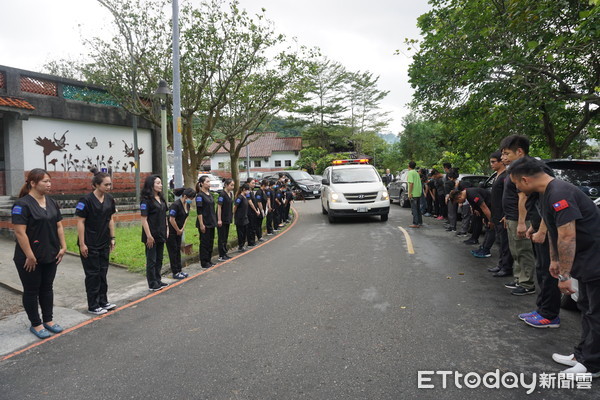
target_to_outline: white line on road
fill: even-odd
[[[406,240],[407,248],[409,254],[415,254],[415,253],[411,238],[408,232],[403,228],[399,226],[397,227],[402,231],[404,235]]]

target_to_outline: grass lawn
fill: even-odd
[[[141,241],[141,235],[142,229],[140,221],[139,225],[133,225],[122,227],[116,227],[116,246],[110,257],[111,262],[127,266],[129,271],[141,273],[145,273],[145,250],[144,245]],[[196,210],[192,209],[186,223],[184,238],[185,244],[193,244],[193,254],[199,252],[199,233],[195,226],[195,222],[197,217]],[[68,250],[78,254],[79,250],[77,244],[77,230],[74,228],[65,228],[65,234]],[[229,240],[237,240],[235,225],[231,223],[229,235]],[[165,247],[164,254],[164,263],[168,263],[168,253]],[[215,251],[217,242],[217,234],[215,230]],[[263,218],[263,227],[265,222]]]

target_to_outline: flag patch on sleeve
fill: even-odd
[[[146,210],[147,208],[147,204],[145,203],[141,203],[140,206],[140,210]]]
[[[567,201],[565,200],[560,200],[560,201],[553,204],[553,207],[555,211],[560,211],[569,207],[569,205]]]
[[[15,215],[21,215],[22,213],[22,207],[20,206],[15,205],[12,210],[12,214]]]
[[[474,200],[475,203],[478,203],[480,199],[479,197],[475,197]]]
[[[78,202],[77,206],[76,204],[76,209],[81,211],[84,210],[85,206],[85,203],[81,202]]]
[[[170,215],[174,217],[178,214],[177,213],[176,210],[172,209],[171,211],[170,209]]]

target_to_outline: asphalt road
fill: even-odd
[[[350,219],[331,225],[322,214],[318,199],[296,204],[300,216],[295,226],[279,237],[241,257],[158,295],[73,331],[0,363],[0,399],[201,399],[471,399],[573,398],[595,396],[588,390],[537,390],[527,397],[525,389],[455,388],[452,376],[443,390],[441,375],[430,376],[435,389],[418,389],[418,371],[457,371],[461,373],[526,373],[526,381],[531,382],[531,373],[556,373],[562,369],[549,358],[553,351],[569,352],[579,335],[578,314],[564,311],[561,329],[535,330],[516,319],[516,314],[534,309],[535,296],[514,297],[502,286],[503,280],[491,277],[486,270],[496,259],[475,260],[460,239],[443,231],[439,222],[426,218],[427,227],[410,232],[416,253],[409,256],[404,236],[398,227],[410,224],[410,211],[393,204],[389,222],[381,223],[378,218]]]

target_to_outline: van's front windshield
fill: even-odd
[[[332,171],[332,183],[358,183],[379,182],[380,178],[374,169],[370,168],[342,168],[340,169],[336,169]]]

